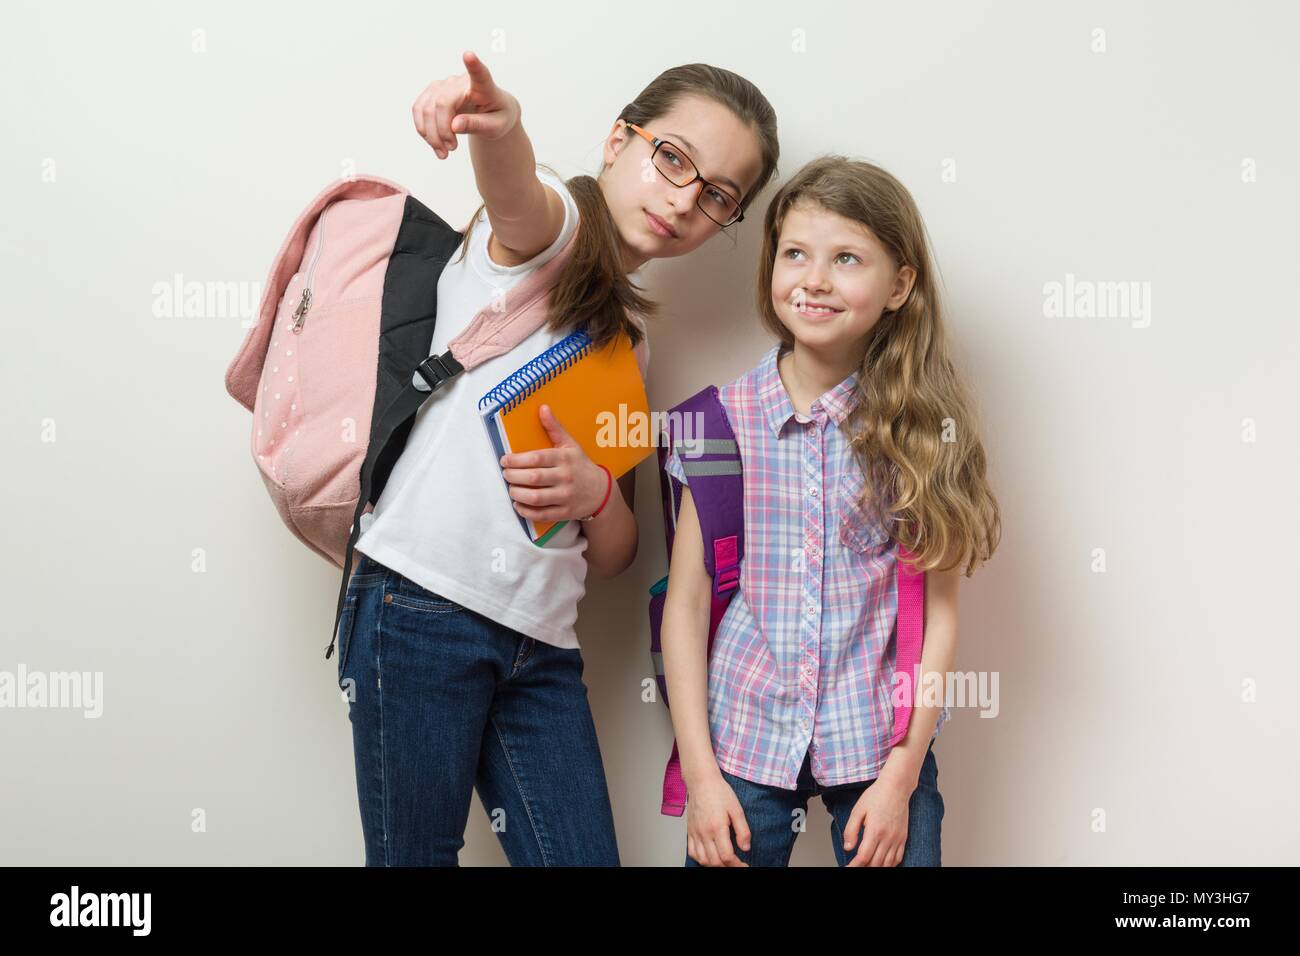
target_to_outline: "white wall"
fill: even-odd
[[[568,175],[598,168],[598,145],[622,106],[663,68],[700,59],[736,70],[760,85],[779,111],[783,178],[822,151],[880,161],[914,191],[936,245],[958,357],[979,398],[1005,530],[1000,553],[963,588],[959,668],[999,673],[1001,713],[993,720],[959,707],[936,747],[944,799],[944,864],[1277,864],[1297,862],[1294,578],[1297,342],[1296,11],[1282,4],[973,3],[708,5],[514,4],[223,4],[13,4],[0,37],[4,134],[0,257],[9,301],[0,351],[6,518],[0,670],[103,672],[103,716],[66,710],[0,709],[0,860],[36,864],[359,863],[363,857],[347,713],[324,655],[339,577],[279,524],[247,452],[250,416],[223,391],[246,315],[155,316],[155,282],[260,283],[285,230],[310,196],[350,167],[399,180],[456,224],[477,205],[467,153],[439,163],[413,129],[409,106],[428,81],[460,70],[460,51],[474,48],[520,103],[538,157]],[[649,666],[644,597],[664,566],[656,477],[650,460],[639,471],[640,558],[627,574],[586,597],[579,625],[625,865],[681,865],[685,823],[658,815],[658,781],[671,736],[667,713],[638,696]],[[652,263],[646,271],[666,315],[652,333],[651,403],[662,410],[707,382],[725,383],[753,365],[769,344],[750,308],[763,197],[732,244],[721,237],[687,260]],[[1150,283],[1150,319],[1045,316],[1044,285],[1066,279]],[[816,803],[792,862],[831,866],[827,815]],[[462,863],[505,863],[476,800]],[[206,811],[207,832],[191,832],[193,808]]]

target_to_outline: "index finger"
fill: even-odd
[[[477,56],[473,51],[466,51],[463,55],[463,61],[472,86],[486,90],[494,89],[494,81],[487,67]]]

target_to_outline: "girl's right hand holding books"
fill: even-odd
[[[466,72],[432,82],[420,95],[411,109],[418,133],[432,146],[439,159],[445,159],[458,145],[457,134],[471,134],[487,140],[499,139],[509,133],[520,121],[520,105],[516,98],[496,85],[485,64],[472,51],[462,54]]]
[[[701,779],[688,782],[687,820],[688,828],[688,854],[696,862],[705,866],[749,866],[735,854],[730,830],[735,829],[735,845],[748,852],[750,848],[750,833],[742,808],[732,788],[718,771]]]

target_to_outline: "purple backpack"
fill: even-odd
[[[668,411],[667,441],[659,443],[658,454],[667,554],[670,562],[683,486],[665,467],[670,449],[675,446],[687,476],[702,535],[705,566],[713,582],[707,648],[710,657],[717,628],[739,586],[740,565],[744,555],[743,476],[739,448],[716,386],[707,387]],[[898,596],[896,673],[906,675],[908,692],[894,706],[894,731],[888,745],[894,746],[906,736],[923,643],[925,577],[904,566],[911,553],[899,544],[896,564]],[[651,655],[661,700],[670,707],[661,652],[661,628],[668,581],[667,574],[650,588]],[[682,816],[687,797],[676,740],[664,774],[661,814]],[[678,433],[684,420],[701,424],[702,434]]]

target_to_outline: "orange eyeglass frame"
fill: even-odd
[[[685,159],[690,162],[696,173],[694,178],[688,182],[683,184],[676,183],[660,170],[656,164],[655,168],[671,183],[680,188],[687,188],[697,181],[702,181],[707,186],[718,190],[730,198],[736,203],[738,211],[736,218],[725,224],[719,223],[722,228],[744,221],[744,210],[739,200],[735,199],[728,191],[704,178],[700,173],[698,166],[685,150],[669,141],[660,139],[637,125],[629,122],[624,121],[626,126],[650,143],[656,153],[662,145],[667,145],[678,151]],[[700,206],[701,211],[712,220],[707,210]],[[697,207],[700,202],[697,196]]]

